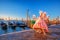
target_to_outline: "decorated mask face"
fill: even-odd
[[[39,14],[42,15],[43,13],[43,11],[39,11]]]
[[[46,12],[44,12],[43,17],[46,17]]]
[[[40,16],[42,19],[43,12],[44,11],[39,11]]]
[[[51,17],[49,16],[48,14],[47,18]]]

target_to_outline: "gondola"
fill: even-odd
[[[8,22],[9,27],[13,29],[14,30],[15,30],[17,26],[15,22]]]
[[[0,25],[2,29],[3,30],[7,30],[7,24],[3,22],[1,22]]]
[[[23,22],[20,23],[18,22],[16,23],[18,27],[25,29],[26,26],[27,28],[27,25]]]

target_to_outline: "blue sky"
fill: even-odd
[[[50,16],[50,18],[54,18],[58,16],[60,16],[60,0],[0,0],[0,16],[4,17],[3,16],[13,17],[22,18],[26,18],[26,12],[28,8],[29,10],[29,14],[31,18],[34,13],[38,18],[39,14],[39,10],[46,11],[48,16],[49,14]]]

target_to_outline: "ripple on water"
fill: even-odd
[[[31,28],[25,27],[25,29],[18,27],[17,26],[15,30],[13,30],[13,29],[8,27],[8,29],[6,30],[2,30],[1,26],[0,29],[0,35],[3,34],[14,32],[22,31],[25,30],[29,30]]]

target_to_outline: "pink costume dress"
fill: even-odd
[[[48,32],[48,28],[47,25],[44,20],[40,17],[36,20],[36,21],[34,25],[33,26],[34,31],[35,29],[44,29],[45,32]],[[37,31],[38,31],[39,30],[37,30]]]

